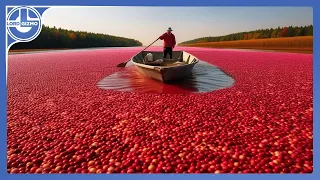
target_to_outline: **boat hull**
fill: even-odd
[[[194,64],[187,67],[179,68],[175,68],[159,69],[155,69],[147,68],[139,66],[135,66],[138,71],[139,72],[143,75],[149,78],[150,78],[163,82],[168,82],[182,79],[188,77],[191,73],[194,66]]]
[[[136,55],[132,60],[134,65],[138,72],[147,77],[150,78],[166,83],[183,79],[191,75],[193,69],[195,65],[198,61],[195,57],[185,52],[175,52],[173,55],[173,59],[164,61],[167,63],[180,62],[178,61],[184,62],[183,65],[156,66],[144,64],[141,59],[144,55]],[[156,55],[154,56],[157,58],[161,57],[161,52],[151,52]],[[137,58],[140,57],[140,59]],[[147,53],[146,51],[145,54]],[[181,54],[184,53],[183,55]]]

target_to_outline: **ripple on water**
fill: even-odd
[[[98,83],[98,87],[103,89],[127,92],[154,93],[170,93],[179,94],[192,93],[209,92],[229,87],[233,85],[234,81],[231,77],[215,66],[203,61],[199,61],[194,67],[192,74],[188,77],[182,80],[168,84],[165,84],[161,82],[145,77],[138,72],[132,64],[130,64],[122,70],[108,76],[103,79]]]

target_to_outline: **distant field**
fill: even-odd
[[[260,39],[244,40],[232,41],[210,42],[201,43],[189,44],[185,44],[179,46],[182,46],[197,47],[218,48],[223,48],[244,49],[250,49],[271,50],[288,52],[309,53],[313,53],[313,36],[303,36],[299,37],[288,37],[278,38]]]

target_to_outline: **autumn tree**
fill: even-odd
[[[287,35],[288,28],[286,27],[284,27],[281,32],[281,37],[286,37]]]

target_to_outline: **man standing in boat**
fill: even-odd
[[[163,47],[164,47],[163,54],[163,56],[164,60],[167,56],[168,53],[170,57],[171,60],[172,58],[172,53],[174,46],[175,48],[176,43],[175,36],[172,32],[172,31],[171,27],[169,27],[166,33],[165,33],[159,37],[160,40],[164,40]]]

